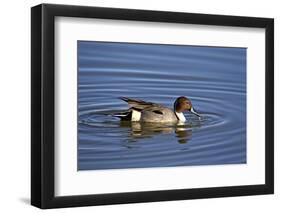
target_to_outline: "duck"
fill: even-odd
[[[173,110],[160,104],[151,102],[144,101],[139,99],[135,99],[126,97],[120,97],[120,99],[128,103],[130,109],[117,113],[111,115],[120,118],[121,121],[143,122],[164,123],[168,123],[185,122],[186,119],[183,113],[184,111],[188,111],[193,114],[200,118],[200,116],[195,110],[192,105],[191,100],[184,96],[180,96],[175,100]]]

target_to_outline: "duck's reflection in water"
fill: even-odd
[[[152,123],[138,122],[134,122],[122,121],[124,122],[120,122],[120,127],[126,128],[130,128],[129,135],[130,133],[129,138],[133,139],[130,141],[138,141],[138,139],[145,138],[151,138],[157,135],[164,134],[175,134],[175,135],[178,139],[178,143],[183,144],[187,143],[191,138],[192,136],[192,129],[191,125],[185,124],[180,124]]]

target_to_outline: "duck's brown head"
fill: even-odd
[[[180,113],[184,111],[189,111],[194,114],[200,117],[200,116],[194,109],[190,100],[187,98],[183,96],[179,97],[178,97],[174,103],[174,111],[178,113]]]

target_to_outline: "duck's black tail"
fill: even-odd
[[[110,115],[114,117],[117,117],[121,119],[121,121],[130,121],[132,116],[132,110],[128,109],[130,110],[115,112],[107,115]]]

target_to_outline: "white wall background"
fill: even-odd
[[[0,178],[0,212],[39,212],[40,210],[29,205],[30,189],[30,7],[43,2],[36,0],[23,1],[19,0],[1,1],[0,24],[1,28],[0,37],[0,96],[2,100],[0,106],[1,143],[0,156],[1,173]],[[153,210],[155,212],[214,212],[218,213],[223,212],[234,213],[241,212],[280,212],[281,192],[281,170],[280,166],[281,158],[280,142],[281,138],[280,124],[281,102],[281,79],[279,58],[281,49],[280,43],[281,33],[281,17],[279,1],[269,0],[257,1],[234,0],[230,1],[220,0],[205,1],[199,0],[173,0],[169,1],[159,0],[121,0],[117,1],[111,0],[104,1],[100,0],[55,0],[51,1],[45,0],[44,3],[70,4],[95,6],[116,7],[157,10],[165,10],[187,12],[267,17],[275,18],[275,131],[275,195],[241,197],[164,202],[137,204],[132,204],[77,208],[50,210],[52,212],[121,212],[144,212]]]

